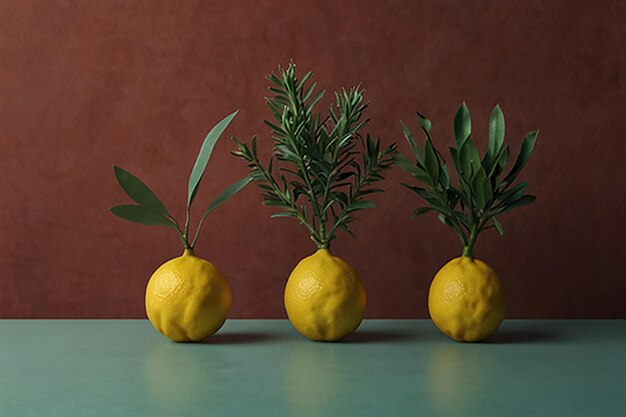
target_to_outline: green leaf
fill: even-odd
[[[402,154],[398,153],[395,157],[396,164],[406,171],[415,178],[422,182],[427,184],[431,184],[430,178],[426,172],[420,168],[415,165],[410,161]]]
[[[508,211],[512,209],[522,207],[530,204],[536,200],[536,196],[532,195],[525,195],[516,201],[515,201],[507,206],[505,211]]]
[[[489,136],[487,153],[490,161],[493,161],[503,144],[505,133],[505,121],[503,113],[499,105],[496,105],[491,114],[489,124]]]
[[[118,182],[128,196],[141,206],[153,211],[169,216],[169,212],[161,201],[144,183],[131,173],[121,168],[114,165],[113,168]]]
[[[252,181],[252,177],[246,177],[235,182],[228,187],[219,195],[215,199],[209,206],[203,216],[203,219],[223,203],[232,197],[237,193],[243,189],[246,185]]]
[[[373,201],[365,200],[359,200],[361,201],[354,202],[350,204],[347,210],[347,212],[357,211],[358,210],[377,207],[376,206],[376,205]]]
[[[237,114],[239,110],[238,110],[222,119],[217,125],[213,127],[206,137],[202,145],[191,173],[188,186],[188,207],[190,207],[195,197],[200,182],[202,178],[209,160],[214,147],[221,135],[233,119]]]
[[[427,171],[429,175],[432,180],[431,184],[437,184],[439,181],[439,170],[440,170],[438,157],[435,152],[432,144],[430,140],[426,140],[424,154],[424,164]]]
[[[480,209],[484,209],[488,206],[491,201],[492,197],[492,191],[490,182],[485,173],[484,169],[481,166],[478,171],[474,177],[472,181],[472,188],[475,199],[476,206]]]
[[[406,124],[401,120],[400,121],[404,135],[415,154],[418,162],[423,165],[424,163],[423,155],[412,133]]]
[[[518,200],[523,194],[528,185],[528,182],[521,182],[513,187],[509,190],[503,193],[498,196],[498,200],[502,201],[505,204],[507,204]]]
[[[451,228],[455,229],[455,225],[448,219],[448,217],[443,214],[439,214],[438,217],[439,221],[443,223],[445,225]]]
[[[429,137],[429,133],[431,129],[432,125],[431,121],[424,116],[418,112],[416,112],[417,117],[420,124],[420,125],[428,137]]]
[[[535,130],[535,131],[528,133],[524,139],[518,156],[512,169],[502,182],[508,184],[512,183],[521,171],[528,161],[534,148],[539,132],[539,130]]]
[[[175,223],[170,220],[164,215],[141,206],[135,205],[118,205],[109,209],[115,215],[121,218],[129,221],[146,225],[164,226],[169,227],[176,228]]]
[[[431,207],[421,207],[414,210],[411,215],[411,219],[413,219],[420,215],[422,215],[428,212],[434,211],[438,211],[435,208]]]
[[[471,122],[470,113],[464,101],[461,106],[455,115],[454,120],[454,135],[456,146],[460,149],[464,142],[469,136],[471,132]]]
[[[289,217],[293,218],[297,216],[294,213],[290,212],[279,212],[270,215],[271,218],[278,218]]]
[[[479,150],[471,137],[468,137],[459,150],[459,163],[464,178],[471,183],[472,177],[481,169],[482,169]]]
[[[500,222],[494,217],[491,218],[491,219],[494,225],[494,226],[500,235],[503,236],[504,234],[504,230]]]

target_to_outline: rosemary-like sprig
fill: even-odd
[[[355,220],[354,213],[359,210],[376,206],[366,195],[382,191],[373,185],[384,179],[381,173],[393,165],[396,148],[395,144],[381,149],[380,139],[374,140],[368,134],[364,139],[359,133],[369,120],[363,120],[363,113],[367,106],[363,99],[363,91],[359,86],[335,92],[328,116],[315,112],[315,107],[325,94],[323,90],[314,94],[317,83],[306,85],[313,72],[308,73],[301,79],[296,78],[296,65],[291,62],[286,69],[279,67],[277,72],[269,75],[271,97],[267,98],[267,103],[274,117],[273,121],[265,121],[272,131],[273,153],[266,166],[260,161],[257,151],[257,139],[253,137],[250,145],[233,138],[236,148],[232,153],[245,160],[250,171],[250,176],[262,190],[265,205],[282,207],[284,211],[273,214],[272,217],[293,217],[305,226],[318,248],[328,248],[339,228],[353,236],[349,224]]]
[[[435,147],[430,137],[431,122],[424,116],[417,112],[420,125],[425,134],[425,142],[423,148],[419,146],[409,128],[401,121],[403,132],[415,155],[415,163],[400,153],[396,157],[397,164],[426,186],[425,188],[405,184],[401,184],[417,193],[429,205],[415,209],[412,218],[431,211],[439,213],[438,217],[441,222],[455,230],[463,245],[463,256],[473,257],[472,251],[478,236],[484,230],[494,228],[503,236],[504,230],[496,216],[531,203],[537,198],[532,195],[524,195],[528,182],[513,183],[528,161],[534,147],[539,131],[536,130],[527,134],[522,143],[521,149],[510,171],[502,178],[507,166],[510,154],[509,145],[504,146],[505,123],[503,114],[499,104],[494,108],[490,116],[488,146],[482,158],[476,144],[471,136],[471,118],[467,107],[464,102],[455,115],[454,124],[454,134],[455,146],[449,148],[451,160],[458,174],[459,182],[458,186],[452,185],[445,160]]]

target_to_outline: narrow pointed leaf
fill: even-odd
[[[117,205],[109,209],[115,215],[123,219],[133,222],[148,225],[162,226],[176,228],[176,224],[159,212],[152,211],[144,207],[136,205]]]
[[[424,164],[427,171],[432,181],[431,184],[437,184],[439,181],[439,169],[440,171],[439,162],[437,156],[433,148],[431,141],[427,140],[425,144],[424,157]]]
[[[454,135],[455,141],[457,148],[460,148],[465,140],[468,138],[471,132],[471,123],[470,114],[468,109],[465,103],[463,103],[457,112],[454,118]]]
[[[252,181],[252,177],[246,177],[235,182],[228,187],[219,195],[215,199],[209,206],[203,216],[203,219],[223,203],[232,197],[237,193],[243,189],[246,185]]]
[[[202,145],[191,173],[188,186],[188,206],[190,206],[195,198],[199,184],[202,178],[215,145],[221,135],[233,119],[237,114],[239,110],[237,110],[220,121],[218,124],[213,127],[206,137]]]
[[[403,133],[407,141],[414,152],[418,161],[422,165],[424,164],[423,157],[422,153],[412,133],[406,124],[401,120],[400,121],[402,127]]]
[[[114,165],[114,170],[117,181],[128,196],[141,206],[153,211],[169,216],[169,212],[161,201],[144,183],[131,173],[121,168]]]
[[[494,160],[496,155],[499,151],[504,141],[505,131],[505,121],[503,113],[499,105],[496,105],[491,114],[489,124],[489,134],[487,155],[489,156],[490,162]]]
[[[430,138],[429,132],[430,132],[432,125],[431,121],[424,116],[418,112],[416,112],[417,117],[420,124],[420,125],[428,137]]]
[[[539,132],[539,130],[535,130],[535,131],[528,133],[524,139],[521,147],[520,152],[515,162],[513,167],[510,172],[505,178],[503,182],[509,184],[513,182],[517,176],[521,171],[528,161],[534,148]]]
[[[437,210],[432,207],[421,207],[414,210],[411,215],[411,219],[413,219],[418,216],[426,213],[431,211],[435,211]]]
[[[500,235],[502,236],[504,235],[504,231],[503,227],[499,221],[494,217],[492,217],[492,221],[494,226]]]
[[[403,155],[398,153],[395,158],[396,164],[405,170],[411,175],[418,180],[427,184],[431,184],[430,178],[426,172],[412,163]]]
[[[468,137],[459,150],[459,163],[460,167],[463,171],[463,177],[469,182],[471,182],[472,178],[481,168],[480,153],[475,143],[471,137]]]

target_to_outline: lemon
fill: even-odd
[[[232,297],[230,288],[223,274],[211,263],[194,255],[190,249],[186,249],[182,256],[169,260],[157,269],[148,282],[145,299],[146,310],[149,320],[158,331],[173,340],[180,342],[199,341],[215,333],[224,323],[232,303]]]
[[[445,334],[457,341],[472,342],[484,340],[495,332],[503,320],[506,309],[506,299],[503,284],[495,271],[484,262],[467,256],[463,256],[450,261],[437,273],[431,284],[428,302],[430,315],[436,326]]]
[[[319,249],[316,253],[300,261],[291,274],[288,280],[285,291],[285,306],[290,321],[299,332],[310,339],[320,341],[336,341],[354,332],[362,321],[366,306],[366,294],[357,272],[347,263],[340,258],[332,255],[327,249]]]

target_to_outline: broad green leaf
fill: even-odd
[[[439,152],[435,150],[436,151],[440,169],[439,174],[439,180],[441,185],[444,189],[448,189],[450,185],[450,178],[447,166],[446,165],[445,161]]]
[[[432,181],[431,184],[437,184],[439,181],[439,173],[440,169],[439,165],[439,161],[432,144],[430,140],[426,140],[424,152],[424,164],[427,171]]]
[[[420,125],[428,137],[430,138],[429,133],[431,129],[432,125],[431,121],[428,119],[423,115],[418,112],[416,112],[417,117],[420,124]]]
[[[472,177],[481,169],[482,169],[479,150],[471,137],[468,137],[459,150],[459,165],[462,170],[463,176],[467,181],[471,183]]]
[[[424,158],[422,153],[412,133],[406,124],[401,120],[400,121],[404,135],[415,154],[418,162],[423,166],[424,164]]]
[[[463,143],[469,136],[471,132],[471,120],[469,111],[464,101],[461,106],[455,115],[454,120],[454,135],[456,146],[460,149]]]
[[[489,135],[487,155],[489,156],[490,162],[494,160],[504,141],[505,131],[505,121],[503,113],[499,105],[496,105],[491,114],[489,124]]]
[[[516,185],[509,190],[503,193],[498,196],[498,200],[499,200],[506,204],[510,203],[519,199],[523,194],[528,185],[528,182],[523,182]]]
[[[448,219],[448,217],[443,214],[439,214],[438,217],[439,221],[443,223],[445,225],[454,229],[455,229],[455,225]]]
[[[141,206],[153,211],[169,216],[169,212],[160,200],[144,183],[131,173],[121,168],[114,165],[113,167],[117,180],[122,188],[128,196]]]
[[[500,222],[494,217],[491,218],[493,219],[491,219],[494,225],[494,226],[500,235],[503,236],[504,234],[504,230]]]
[[[536,200],[536,196],[532,195],[524,195],[519,199],[510,204],[506,207],[506,211],[508,211],[514,208],[517,208],[525,206],[529,204],[530,204]]]
[[[436,209],[432,207],[421,207],[414,210],[411,215],[411,219],[413,219],[418,216],[426,213],[432,211],[436,211]]]
[[[490,182],[486,176],[484,169],[481,166],[478,171],[474,177],[472,181],[472,188],[475,199],[476,206],[480,209],[486,208],[492,198],[492,193],[491,186]]]
[[[221,135],[233,119],[237,114],[239,110],[238,110],[222,119],[217,125],[213,127],[206,137],[202,145],[191,173],[188,186],[188,207],[190,207],[195,197],[200,182],[202,178],[215,145]]]
[[[418,180],[427,184],[431,184],[430,178],[426,172],[420,168],[415,165],[410,161],[402,154],[398,153],[395,158],[396,164],[405,170],[411,175]]]
[[[513,167],[509,173],[502,182],[508,184],[513,182],[517,176],[521,171],[528,161],[534,148],[539,132],[539,130],[535,130],[535,131],[528,133],[524,139],[518,156]]]
[[[129,221],[146,225],[164,226],[169,227],[176,228],[176,224],[162,214],[138,205],[117,205],[109,209],[115,215],[121,218]]]
[[[350,204],[347,210],[347,212],[357,211],[358,210],[377,207],[376,206],[376,205],[373,201],[365,200],[359,200],[361,201],[354,202]]]
[[[462,169],[459,163],[458,153],[457,149],[453,147],[449,147],[449,150],[452,161],[457,173],[461,174],[463,170]]]
[[[252,178],[246,177],[235,182],[228,187],[219,195],[215,199],[209,206],[206,211],[202,218],[204,219],[209,214],[222,204],[244,188],[246,185],[252,181]]]

